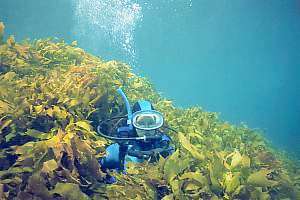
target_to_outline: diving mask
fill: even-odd
[[[163,124],[164,121],[163,118],[162,114],[160,112],[153,110],[148,110],[146,111],[138,111],[134,113],[133,112],[132,123],[133,125],[136,129],[150,131],[150,130],[154,130],[160,128]]]

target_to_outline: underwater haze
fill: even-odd
[[[18,41],[28,38],[34,39],[39,38],[53,37],[64,38],[68,43],[76,39],[80,47],[107,60],[116,59],[133,65],[136,72],[150,79],[154,84],[156,89],[165,96],[173,100],[177,106],[188,107],[198,105],[208,111],[219,112],[222,120],[237,124],[244,123],[250,127],[260,129],[263,133],[275,146],[289,151],[300,157],[300,41],[300,2],[295,0],[284,1],[280,0],[234,0],[230,1],[222,0],[155,0],[151,1],[115,0],[32,0],[28,1],[12,0],[0,0],[0,19],[5,23],[7,35],[14,34]]]

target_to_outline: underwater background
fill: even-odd
[[[299,99],[300,89],[300,61],[299,57],[300,43],[300,2],[295,0],[285,1],[277,0],[257,1],[259,0],[247,1],[203,0],[199,1],[185,0],[144,1],[122,0],[63,0],[44,1],[34,0],[29,1],[9,0],[1,0],[0,5],[0,19],[5,22],[7,35],[14,34],[17,40],[53,37],[63,38],[68,42],[77,40],[79,46],[89,52],[108,60],[115,59],[131,64],[136,72],[150,79],[158,90],[166,96],[174,100],[175,105],[183,107],[198,105],[209,111],[219,112],[222,119],[237,124],[244,123],[250,127],[260,129],[274,145],[300,156],[300,103]]]
[[[300,191],[299,102],[298,56],[299,48],[299,3],[295,1],[201,1],[186,0],[144,1],[120,0],[56,0],[50,2],[33,0],[29,1],[0,1],[0,199],[69,199],[160,199],[164,200],[187,199],[255,199],[259,200],[300,199]],[[124,102],[115,90],[121,87],[131,104],[144,98],[150,101],[156,110],[164,114],[164,123],[160,130],[169,136],[175,151],[167,157],[159,156],[157,161],[128,162],[123,173],[113,170],[105,171],[100,161],[108,155],[107,149],[110,144],[122,142],[104,138],[97,126],[108,119],[111,123],[107,126],[108,134],[114,135],[119,122],[119,116],[125,113]]]

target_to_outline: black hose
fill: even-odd
[[[117,119],[127,118],[127,115],[123,115],[125,116],[118,116],[107,119],[99,122],[100,126],[101,125],[106,122],[108,122],[112,120]]]
[[[146,135],[141,137],[127,137],[123,138],[110,136],[103,134],[100,130],[100,125],[98,125],[97,128],[97,133],[101,136],[108,139],[113,140],[145,140],[143,141],[150,140],[161,139],[161,135],[147,136]]]
[[[98,125],[97,128],[97,133],[101,136],[108,139],[113,140],[146,140],[147,138],[146,136],[140,137],[125,137],[127,138],[114,137],[103,134],[100,130],[100,125]]]
[[[101,121],[97,127],[97,133],[101,136],[108,139],[113,140],[145,140],[143,141],[150,140],[159,139],[162,137],[159,135],[150,136],[136,137],[129,137],[123,138],[110,136],[103,134],[100,130],[102,124],[106,122],[108,122],[115,119],[120,119],[125,118],[128,116],[126,115],[122,116],[118,116],[107,119],[103,121]],[[175,132],[177,132],[177,131],[171,128],[166,126],[165,128],[169,129]]]

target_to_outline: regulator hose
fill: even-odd
[[[97,127],[97,133],[101,136],[108,139],[113,140],[144,140],[144,141],[152,139],[159,139],[162,137],[159,135],[150,136],[134,137],[127,137],[123,138],[119,137],[115,137],[106,135],[101,132],[100,129],[101,128],[99,124]]]

